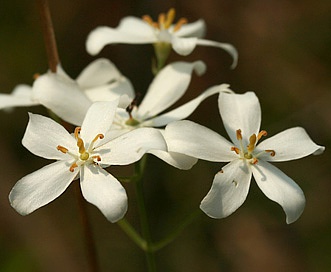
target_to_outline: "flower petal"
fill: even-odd
[[[134,98],[134,91],[133,87],[131,83],[127,78],[123,77],[120,79],[110,84],[105,85],[84,90],[87,96],[92,102],[101,101],[112,101],[116,99],[120,99],[119,106],[119,107],[126,108],[131,102]]]
[[[206,25],[204,20],[201,19],[196,21],[195,22],[182,25],[180,29],[173,34],[177,36],[180,37],[193,37],[202,38],[205,34],[206,29]]]
[[[64,160],[70,158],[68,154],[64,154],[58,150],[57,151],[57,146],[60,145],[66,148],[71,151],[78,150],[75,139],[69,134],[65,128],[51,119],[40,115],[29,113],[29,121],[23,138],[22,143],[29,151],[38,156],[49,159]]]
[[[112,28],[104,26],[98,27],[91,32],[88,36],[86,44],[86,48],[89,54],[94,55],[98,54],[102,49],[105,45],[110,44],[117,43],[140,44],[152,43],[158,41],[153,31],[153,28],[141,19],[129,16],[122,19],[118,27],[116,28]]]
[[[101,156],[102,160],[101,163],[108,165],[127,165],[135,162],[141,159],[143,155],[151,150],[167,150],[167,146],[163,137],[159,130],[152,128],[138,128],[133,130],[118,137],[104,145],[100,149]]]
[[[52,111],[64,120],[71,123],[75,125],[81,125],[87,111],[89,107],[92,103],[83,92],[76,82],[60,74],[49,73],[39,76],[36,80],[33,85],[33,92],[36,99],[43,105]]]
[[[194,37],[184,38],[173,36],[172,35],[171,41],[173,50],[180,55],[185,56],[189,55],[195,48],[197,44],[198,38]]]
[[[72,181],[77,174],[77,172],[70,172],[68,162],[66,161],[58,161],[42,168],[24,177],[15,184],[9,195],[9,199],[12,206],[16,211],[22,215],[26,215],[49,203],[62,194]]]
[[[81,128],[80,134],[85,143],[91,143],[95,138],[98,134],[102,134],[104,136],[107,134],[111,127],[118,103],[118,100],[113,100],[115,101],[94,102],[88,110],[82,125]]]
[[[225,91],[225,92],[230,91],[228,88],[229,84],[223,84],[218,86],[214,86],[210,88],[194,99],[179,107],[175,109],[152,119],[151,119],[153,127],[158,127],[163,126],[171,122],[184,119],[194,112],[194,111],[200,104],[203,101],[210,96],[220,92]]]
[[[15,107],[24,106],[30,106],[39,105],[39,102],[33,99],[32,94],[32,90],[31,86],[22,84],[20,84],[15,87],[11,94],[0,94],[0,109]]]
[[[231,67],[233,69],[237,66],[238,60],[238,53],[235,47],[232,45],[228,43],[222,43],[208,40],[202,39],[198,39],[196,43],[196,45],[203,46],[210,46],[220,48],[224,50],[232,56],[233,60]]]
[[[223,167],[221,171],[216,174],[211,188],[205,198],[201,201],[200,207],[207,215],[213,218],[222,218],[226,217],[230,215],[238,209],[243,203],[246,199],[249,189],[251,177],[251,171],[249,167],[245,164],[243,160],[238,159],[231,162],[224,167]]]
[[[76,81],[81,88],[86,89],[95,87],[109,83],[112,81],[116,80],[122,76],[114,64],[107,59],[103,58],[99,58],[88,65],[80,74],[77,78]]]
[[[326,149],[322,146],[317,145],[312,141],[307,133],[304,128],[298,127],[288,129],[269,138],[260,143],[256,148],[256,152],[263,152],[263,150],[275,150],[275,156],[270,156],[270,154],[266,152],[262,154],[259,158],[269,161],[287,161],[297,159],[313,154],[317,155],[322,153]]]
[[[232,94],[221,92],[218,101],[220,114],[223,121],[224,126],[228,134],[232,141],[236,146],[240,146],[236,136],[236,131],[240,128],[243,138],[243,144],[244,146],[248,145],[248,141],[250,136],[259,132],[261,120],[261,110],[260,106],[259,101],[254,92],[248,92],[244,94]]]
[[[183,170],[187,170],[192,168],[194,164],[196,164],[198,160],[195,158],[182,154],[174,152],[169,152],[161,150],[152,150],[148,152],[148,153],[152,154],[157,157],[164,161],[170,165],[179,169]]]
[[[215,132],[205,127],[190,121],[185,120],[183,121],[178,121],[170,123],[165,130],[165,138],[168,146],[168,150],[172,152],[182,153],[183,154],[200,159],[218,162],[228,162],[238,157],[234,152],[230,149],[234,145]]]
[[[281,205],[284,210],[286,214],[286,222],[289,224],[295,221],[299,218],[303,211],[305,206],[305,197],[303,192],[299,186],[289,177],[277,168],[269,163],[261,160],[259,163],[253,166],[252,169],[254,177],[259,187],[266,196],[273,201],[274,201]]]
[[[169,107],[182,97],[186,90],[191,80],[193,70],[195,70],[198,75],[204,73],[206,68],[204,63],[200,61],[190,63],[186,62],[178,62],[172,63],[168,65],[160,71],[154,79],[149,88],[143,100],[139,106],[137,113],[139,117],[152,117],[156,115]]]
[[[82,193],[85,199],[92,204],[99,208],[99,209],[110,222],[115,222],[123,218],[127,210],[127,195],[124,188],[119,181],[107,172],[101,168],[92,164],[82,168],[81,173],[81,187]]]

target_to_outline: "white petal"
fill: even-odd
[[[75,125],[81,125],[87,111],[89,107],[92,103],[83,92],[75,81],[69,79],[61,75],[52,73],[48,73],[38,77],[33,85],[33,92],[36,99],[43,105],[52,111],[64,120]]]
[[[49,159],[62,160],[70,158],[69,154],[64,154],[58,150],[57,151],[57,146],[60,145],[66,148],[72,152],[78,151],[75,139],[69,134],[65,128],[51,119],[40,115],[29,113],[29,121],[23,138],[22,143],[29,151],[38,156]]]
[[[213,131],[205,127],[190,121],[185,120],[183,121],[178,121],[170,123],[165,130],[165,138],[168,146],[168,150],[172,152],[182,153],[183,154],[200,159],[218,162],[226,162],[237,158],[236,152],[231,151],[232,144],[220,135]]]
[[[9,195],[9,199],[12,206],[16,211],[22,215],[26,215],[49,203],[62,194],[73,180],[77,173],[68,171],[70,166],[67,161],[58,161],[42,168],[24,177],[15,184]]]
[[[88,89],[85,90],[85,93],[90,100],[94,102],[99,101],[112,101],[116,99],[120,99],[119,106],[120,107],[126,108],[131,102],[134,98],[134,91],[133,87],[131,83],[127,78],[123,77],[122,77],[117,81],[113,82],[113,83],[97,87]]]
[[[170,165],[175,167],[179,169],[186,170],[191,169],[193,165],[197,163],[198,159],[182,154],[173,152],[169,152],[161,150],[152,150],[148,152],[148,153],[152,154],[157,157],[164,161]]]
[[[195,21],[195,22],[182,25],[180,29],[173,34],[180,37],[194,37],[201,38],[205,35],[206,27],[205,21],[201,19],[197,21]]]
[[[82,125],[80,134],[85,143],[91,143],[99,133],[105,136],[110,129],[118,104],[118,100],[113,100],[115,101],[94,102],[88,110],[85,118]]]
[[[101,168],[92,164],[82,168],[81,173],[81,187],[82,193],[85,199],[92,204],[99,208],[99,209],[110,222],[115,222],[123,218],[127,210],[127,196],[125,190],[118,180]]]
[[[203,101],[210,96],[217,93],[224,91],[228,91],[228,86],[230,85],[225,84],[221,84],[223,85],[215,86],[210,88],[194,99],[183,105],[175,109],[152,119],[152,123],[154,127],[158,127],[163,126],[171,122],[184,119],[194,112],[194,111],[200,104]]]
[[[178,62],[172,63],[168,65],[160,71],[154,79],[149,88],[143,100],[139,106],[137,113],[140,117],[152,117],[156,115],[169,107],[182,97],[186,90],[191,80],[193,70],[195,70],[198,75],[204,73],[206,68],[204,63],[200,61],[197,61],[192,63],[184,62]]]
[[[207,195],[201,202],[200,207],[207,215],[213,218],[222,218],[226,217],[230,215],[238,209],[243,203],[246,199],[249,189],[251,177],[251,171],[249,167],[245,164],[243,160],[238,159],[226,165],[221,171],[216,174],[211,188]]]
[[[256,153],[261,152],[264,150],[274,150],[276,154],[272,157],[269,153],[265,153],[259,157],[265,160],[272,161],[287,161],[297,159],[313,154],[317,155],[323,152],[325,148],[322,146],[317,145],[312,141],[307,133],[303,128],[299,127],[288,129],[269,138],[260,143],[256,148]]]
[[[180,55],[185,56],[189,55],[195,48],[197,44],[198,38],[193,37],[185,38],[178,37],[174,36],[173,35],[171,41],[173,50]]]
[[[101,58],[90,63],[80,74],[76,80],[80,87],[84,89],[92,88],[94,87],[103,85],[109,83],[114,80],[116,80],[121,77],[121,74],[113,63],[108,60],[109,59]]]
[[[22,85],[17,85],[14,89],[11,94],[0,94],[0,109],[23,106],[32,106],[37,105],[40,103],[32,98],[32,89],[31,87],[27,85],[21,84]]]
[[[224,50],[232,56],[233,60],[231,67],[233,69],[237,66],[238,58],[238,53],[235,47],[232,45],[228,43],[223,43],[207,40],[202,39],[198,39],[196,43],[197,45],[202,46],[210,46],[220,48]]]
[[[244,146],[248,145],[248,140],[251,135],[259,132],[261,120],[261,110],[260,106],[259,101],[254,92],[248,92],[244,94],[231,94],[223,92],[224,93],[220,93],[218,104],[219,102],[219,109],[221,117],[223,121],[224,126],[227,132],[233,143],[237,146],[239,145],[236,135],[236,131],[240,129],[242,134]]]
[[[102,49],[105,45],[109,44],[118,43],[139,44],[152,43],[157,40],[152,27],[142,20],[138,18],[132,17],[124,17],[117,28],[112,28],[104,26],[98,27],[91,32],[88,36],[86,44],[86,48],[89,54],[94,55],[98,54]]]
[[[168,150],[164,139],[161,133],[157,129],[151,128],[139,128],[124,134],[118,137],[104,145],[100,148],[100,152],[102,160],[101,163],[108,165],[127,165],[140,160],[143,155],[151,150]]]
[[[281,205],[284,210],[286,214],[286,222],[289,224],[295,221],[299,218],[303,211],[305,206],[305,198],[303,193],[299,186],[289,177],[277,168],[269,163],[263,161],[259,161],[259,163],[253,166],[252,169],[254,177],[258,185],[265,195],[270,199],[276,202]]]

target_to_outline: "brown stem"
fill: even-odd
[[[59,64],[59,58],[53,26],[51,17],[50,12],[49,5],[47,0],[36,0],[40,15],[40,17],[44,39],[48,61],[49,66],[50,70],[54,73],[56,73],[57,69],[57,65]]]
[[[97,259],[95,246],[90,223],[88,219],[87,207],[86,202],[82,195],[80,187],[79,181],[74,181],[73,184],[76,197],[79,209],[80,217],[85,239],[86,249],[87,253],[90,272],[98,272],[99,270]]]

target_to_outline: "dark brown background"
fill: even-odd
[[[260,99],[263,114],[262,127],[272,135],[292,126],[303,126],[317,143],[329,146],[331,137],[331,59],[330,55],[331,39],[331,2],[327,0],[313,1],[306,0],[298,1],[274,0],[223,1],[215,0],[193,1],[142,1],[94,1],[60,1],[50,2],[60,56],[64,69],[74,78],[93,58],[85,52],[85,40],[88,33],[98,25],[116,26],[121,18],[128,15],[141,16],[148,13],[155,19],[159,13],[175,7],[179,17],[186,17],[190,22],[203,17],[207,25],[207,39],[232,43],[239,50],[239,64],[235,70],[230,70],[231,59],[224,51],[214,48],[198,48],[187,58],[172,55],[172,60],[204,60],[208,68],[207,73],[200,78],[194,77],[187,94],[180,102],[187,101],[214,84],[229,83],[238,94],[253,89]],[[312,156],[302,160],[276,164],[304,189],[307,200],[307,206],[301,218],[292,225],[286,225],[284,214],[280,206],[268,200],[253,182],[247,201],[236,213],[224,220],[214,220],[202,215],[170,245],[157,253],[159,271],[197,272],[240,271],[328,271],[331,266],[330,154],[328,150],[321,156]],[[22,217],[11,208],[8,202],[8,193],[18,179],[48,163],[25,150],[20,143],[27,123],[27,109],[22,107],[9,114],[2,112],[0,116],[1,128],[0,138],[1,156],[0,207],[0,271],[47,271],[87,271],[80,224],[73,192],[71,187],[56,201],[26,217]],[[147,169],[145,185],[148,211],[150,215],[152,234],[155,239],[161,238],[185,215],[196,209],[210,187],[214,175],[222,165],[201,161],[190,171],[177,170],[156,159],[151,157]],[[33,1],[1,1],[0,11],[0,92],[9,92],[19,83],[31,84],[33,73],[43,73],[48,69],[37,11]],[[144,256],[119,228],[116,224],[110,224],[94,206],[89,206],[102,271],[146,271]],[[137,91],[145,92],[152,78],[150,68],[152,49],[151,45],[117,45],[107,47],[99,54],[113,61],[125,75],[131,79]],[[205,125],[225,135],[218,113],[216,100],[215,96],[205,101],[189,119]],[[129,197],[128,220],[139,228],[134,192],[131,184],[125,184]],[[43,108],[35,107],[28,110],[37,113],[47,114]]]

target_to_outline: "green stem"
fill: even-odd
[[[196,210],[188,216],[187,217],[177,228],[162,240],[152,245],[152,250],[156,252],[157,251],[163,248],[169,244],[177,237],[178,237],[181,232],[197,218],[201,213],[201,211],[200,210]]]
[[[155,255],[153,249],[151,236],[148,222],[148,218],[146,208],[143,189],[142,175],[145,167],[147,155],[146,157],[146,154],[136,166],[136,173],[138,173],[140,178],[138,178],[135,182],[137,200],[138,208],[140,215],[140,219],[142,235],[146,242],[146,249],[144,250],[147,262],[149,272],[156,272],[156,268]]]
[[[122,230],[144,251],[148,250],[147,249],[147,243],[139,234],[133,227],[126,219],[121,219],[121,220],[117,222],[117,223]]]

